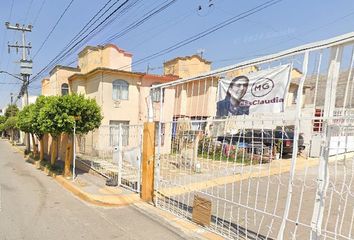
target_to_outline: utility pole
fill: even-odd
[[[28,91],[29,77],[32,73],[32,61],[27,58],[27,54],[28,56],[30,54],[31,44],[26,44],[26,32],[31,32],[32,30],[32,25],[24,26],[26,25],[21,25],[17,23],[15,25],[11,25],[9,24],[11,23],[7,22],[5,24],[6,28],[10,30],[21,31],[22,33],[22,43],[20,46],[17,41],[15,44],[8,44],[8,50],[10,54],[10,48],[15,48],[17,53],[18,53],[19,49],[22,49],[22,58],[20,61],[20,65],[21,73],[23,80],[23,85],[21,89],[21,95],[22,93],[25,101],[25,106],[29,104],[28,99]],[[25,136],[25,141],[27,153],[31,152],[30,151],[30,135],[27,133],[25,133],[26,137]]]
[[[13,104],[13,93],[11,91],[10,95],[11,105]]]

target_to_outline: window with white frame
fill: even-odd
[[[128,100],[129,94],[129,85],[126,81],[122,80],[116,80],[111,84],[113,85],[112,96],[113,100]]]
[[[62,96],[70,94],[69,93],[69,87],[67,83],[63,83],[61,86],[61,94]]]
[[[122,144],[123,146],[127,146],[129,143],[129,121],[119,121],[111,120],[110,123],[110,146],[117,146],[119,145],[120,129],[122,130]]]
[[[151,90],[152,97],[152,101],[155,102],[160,102],[161,94],[161,88],[155,88]],[[162,97],[163,98],[162,101],[164,101],[164,90],[163,88]],[[159,84],[161,83],[153,83],[152,86],[154,86]]]

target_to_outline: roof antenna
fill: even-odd
[[[203,55],[205,51],[205,49],[199,49],[198,48],[197,53],[203,60]]]

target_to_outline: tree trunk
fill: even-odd
[[[57,136],[55,137],[52,136],[52,141],[51,156],[51,165],[53,166],[55,164],[57,156],[57,148],[58,138]]]
[[[35,158],[38,154],[38,150],[37,147],[35,143],[35,138],[33,133],[31,134],[33,146],[33,155]]]
[[[73,143],[70,135],[68,135],[68,139],[66,149],[65,161],[64,174],[65,177],[69,177],[71,174],[71,169],[72,155]]]
[[[43,161],[44,159],[44,138],[43,136],[40,140],[40,161]]]

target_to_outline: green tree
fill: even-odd
[[[43,96],[39,96],[36,101],[34,105],[33,112],[32,125],[32,129],[33,133],[37,138],[40,142],[40,160],[41,162],[44,158],[44,134],[47,132],[44,132],[41,119],[39,118],[42,108],[47,104],[48,98],[48,97]]]
[[[35,115],[34,111],[35,107],[35,104],[31,104],[26,106],[18,113],[17,118],[17,125],[20,130],[28,134],[31,134],[33,145],[33,152],[34,156],[36,156],[38,151],[36,146],[35,143],[34,131],[33,124],[35,120]]]
[[[14,116],[7,118],[6,122],[4,124],[4,129],[9,132],[10,132],[10,141],[13,141],[15,136],[16,130],[18,129],[17,126],[17,116]]]
[[[6,117],[4,116],[0,116],[0,124],[1,124],[5,123],[6,119]]]
[[[2,137],[4,132],[5,131],[4,126],[5,121],[6,123],[6,117],[4,116],[0,116],[0,133]]]
[[[97,104],[95,100],[86,98],[82,95],[72,94],[61,97],[59,103],[62,110],[62,115],[66,116],[70,119],[65,126],[63,132],[67,134],[69,139],[68,143],[66,147],[65,168],[64,176],[68,176],[70,173],[70,165],[72,161],[73,138],[74,122],[75,124],[76,133],[81,134],[86,134],[91,131],[99,127],[103,118],[101,114],[101,109]]]
[[[18,107],[16,106],[18,105],[13,104],[12,105],[8,105],[7,109],[6,107],[5,115],[6,119],[10,117],[16,116],[19,111]]]
[[[61,109],[59,97],[57,96],[49,96],[45,98],[45,102],[41,109],[40,109],[37,121],[40,123],[40,130],[51,135],[52,139],[51,152],[51,164],[54,165],[57,157],[57,151],[58,139],[61,133],[65,131],[65,126],[69,124],[73,124],[73,119],[71,119],[65,114],[63,114],[63,110]]]

